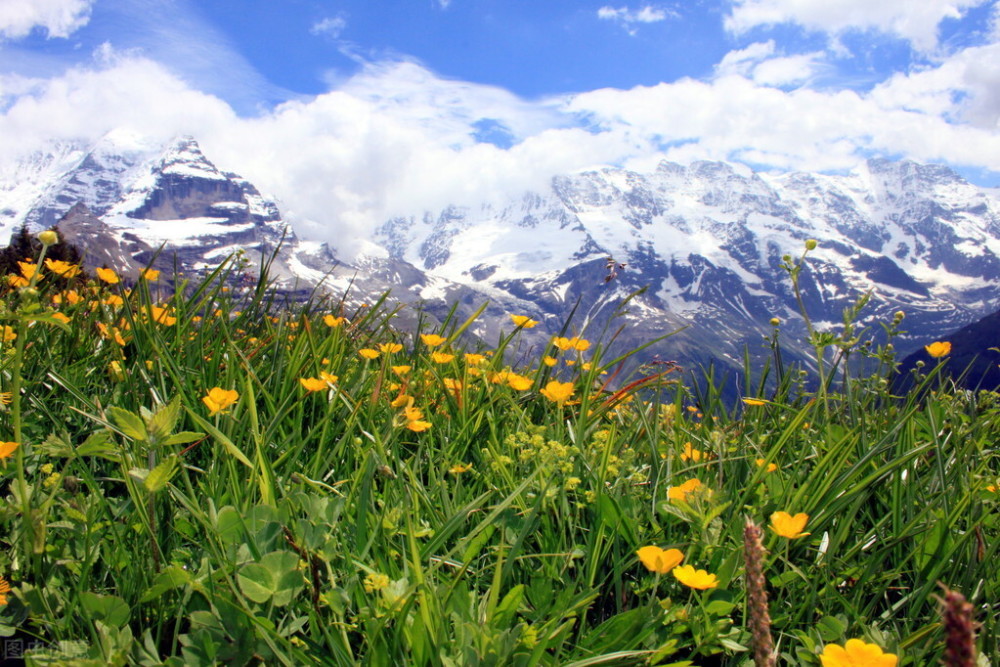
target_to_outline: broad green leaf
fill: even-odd
[[[146,590],[141,599],[142,602],[148,602],[157,599],[165,592],[179,588],[191,583],[192,579],[191,574],[179,566],[171,565],[164,569],[156,578],[151,586]]]
[[[206,437],[205,433],[199,432],[183,431],[169,436],[163,440],[161,444],[165,446],[183,445],[198,441]]]
[[[147,428],[151,443],[158,443],[166,439],[172,432],[176,426],[181,413],[181,407],[180,395],[177,395],[166,404],[161,406],[157,410],[147,422]]]
[[[108,431],[103,430],[92,433],[75,451],[75,456],[93,456],[103,458],[111,461],[118,462],[120,458],[116,445],[112,442]]]
[[[265,603],[271,598],[276,589],[276,583],[272,572],[266,567],[257,563],[250,563],[243,566],[238,573],[237,579],[241,590],[247,598],[258,603]]]
[[[114,406],[108,408],[107,412],[111,419],[119,431],[125,436],[135,440],[146,441],[148,437],[144,423],[141,417],[129,411]]]
[[[170,456],[165,459],[149,472],[143,483],[148,491],[155,493],[165,487],[177,472],[179,467],[177,456]]]
[[[101,621],[107,625],[115,627],[119,627],[128,622],[130,615],[130,609],[123,599],[113,595],[103,595],[90,592],[82,592],[80,596],[80,601],[83,608],[93,620]]]

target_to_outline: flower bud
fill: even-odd
[[[774,317],[770,319],[770,324],[775,327],[779,326],[780,324],[780,319],[776,317]]]
[[[43,245],[50,246],[58,243],[59,239],[58,234],[52,228],[38,233],[37,238]]]
[[[896,321],[900,321],[904,319],[905,315],[904,311],[900,310],[894,313],[894,318]]]
[[[814,250],[818,244],[817,240],[813,239],[808,239],[805,243],[805,248],[809,251]]]

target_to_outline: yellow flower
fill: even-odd
[[[34,262],[30,261],[19,261],[18,264],[20,268],[21,274],[26,281],[31,279],[36,274],[38,266]]]
[[[451,467],[448,472],[451,474],[456,475],[464,473],[469,471],[473,468],[472,464],[456,464]]]
[[[323,323],[332,328],[335,328],[340,326],[346,321],[346,317],[336,317],[331,314],[328,314],[323,317]]]
[[[794,539],[806,536],[810,534],[802,532],[808,521],[809,517],[806,513],[799,513],[793,516],[786,512],[782,511],[776,511],[771,516],[771,528],[776,534],[790,539]]]
[[[384,353],[389,354],[395,353],[400,351],[404,348],[401,344],[397,343],[384,343],[379,345],[379,350]]]
[[[542,357],[542,362],[547,366],[551,367],[557,364],[557,359],[551,356],[546,355]]]
[[[411,405],[413,401],[412,397],[406,394],[401,394],[392,401],[390,403],[391,406],[397,408],[406,406]]]
[[[823,653],[819,656],[823,667],[893,667],[897,665],[898,658],[893,654],[884,653],[881,647],[873,644],[869,644],[859,639],[849,639],[844,647],[834,644],[825,645]]]
[[[529,318],[529,317],[521,315],[515,315],[511,314],[510,317],[514,324],[519,327],[526,329],[529,329],[537,326],[538,322]]]
[[[358,351],[359,355],[366,359],[371,360],[377,359],[379,356],[379,352],[376,350],[368,348],[363,348]]]
[[[212,416],[222,413],[239,399],[239,395],[237,391],[233,390],[226,390],[219,387],[214,387],[202,398],[202,402],[208,407]]]
[[[58,243],[59,239],[57,232],[51,229],[47,229],[37,234],[36,238],[45,246],[50,246]]]
[[[59,312],[55,312],[57,313],[53,313],[52,317],[57,320],[64,323],[64,324],[68,324],[71,320],[71,318],[64,314]]]
[[[552,342],[554,346],[563,351],[571,350],[584,351],[590,347],[590,342],[584,339],[577,337],[568,338],[564,337],[555,337]]]
[[[436,347],[441,345],[447,341],[447,338],[445,338],[436,334],[421,334],[420,337],[424,344],[428,347]]]
[[[14,442],[0,442],[0,459],[4,459],[9,458],[20,445],[20,443]]]
[[[320,371],[320,378],[325,382],[332,385],[338,382],[338,376],[328,373],[324,371]]]
[[[486,359],[485,355],[472,353],[467,353],[463,356],[466,362],[469,366],[477,366],[483,363]]]
[[[415,432],[422,432],[428,430],[432,425],[431,423],[426,421],[420,420],[413,420],[406,423],[406,428]]]
[[[766,472],[770,473],[776,471],[778,468],[777,464],[772,462],[773,463],[767,463]],[[755,464],[759,467],[765,466],[766,460],[762,458],[757,458],[759,459],[755,459]]]
[[[401,377],[409,373],[412,368],[410,365],[398,365],[394,366],[391,366],[391,370],[397,375]]]
[[[534,383],[532,379],[515,373],[509,373],[506,377],[506,383],[513,389],[517,391],[525,391],[531,388]]]
[[[0,392],[0,404],[9,405],[12,401],[12,392]]]
[[[328,388],[327,382],[318,378],[309,377],[307,378],[299,378],[300,383],[308,392],[317,392],[325,390]]]
[[[391,582],[387,575],[380,573],[371,573],[366,576],[363,584],[366,592],[370,593],[379,591],[388,587]]]
[[[3,325],[0,329],[0,338],[2,338],[3,342],[9,342],[13,341],[17,338],[17,334],[11,326],[7,325]]]
[[[66,290],[66,291],[55,294],[52,298],[53,303],[60,304],[65,302],[71,305],[75,305],[81,302],[84,298],[75,290]]]
[[[692,478],[677,486],[671,486],[668,490],[668,498],[671,500],[680,500],[687,501],[689,496],[704,488],[702,482],[696,478]],[[706,492],[709,490],[706,488]]]
[[[52,272],[65,278],[72,278],[78,275],[80,271],[79,265],[73,264],[60,260],[45,259],[45,266]]]
[[[0,576],[0,606],[6,606],[8,603],[8,595],[10,591],[10,586],[4,577]]]
[[[431,359],[436,363],[442,364],[451,362],[456,355],[447,353],[439,352],[436,351],[431,353]]]
[[[102,267],[99,267],[95,269],[98,278],[102,281],[109,284],[116,284],[120,282],[120,280],[114,270]]]
[[[681,461],[686,461],[690,460],[696,463],[706,457],[706,453],[701,450],[693,448],[691,442],[685,442],[684,449],[680,456]]]
[[[29,280],[21,276],[14,274],[8,274],[6,278],[11,287],[16,288],[20,288],[29,286]]]
[[[148,282],[154,282],[158,280],[161,272],[155,269],[148,268],[144,269],[140,272],[140,279],[144,280]]]
[[[760,399],[752,398],[743,398],[742,400],[745,405],[750,406],[762,406],[766,404],[766,401]]]
[[[121,306],[125,303],[122,297],[114,294],[110,294],[104,299],[103,303],[108,306],[112,307],[116,307]]]
[[[450,391],[455,392],[461,391],[463,385],[461,381],[457,379],[453,378],[443,378],[442,382],[445,388]]]
[[[409,421],[418,421],[423,419],[423,414],[422,410],[411,405],[407,405],[404,409],[404,414],[405,418]]]
[[[572,382],[567,382],[563,383],[554,380],[547,383],[545,387],[540,390],[541,395],[553,402],[561,404],[570,398],[574,392],[574,386]]]
[[[657,546],[646,546],[641,548],[636,552],[641,563],[649,570],[660,574],[665,574],[681,564],[684,558],[684,553],[675,548],[664,550]]]
[[[676,579],[686,586],[696,589],[703,590],[719,586],[717,576],[709,573],[703,569],[695,570],[694,566],[688,565],[673,568],[672,573]]]
[[[948,355],[951,351],[951,343],[946,341],[937,341],[925,346],[926,352],[933,358],[940,358]]]
[[[173,326],[176,322],[176,317],[170,315],[167,309],[159,306],[152,306],[150,309],[150,316],[154,322],[167,326]]]

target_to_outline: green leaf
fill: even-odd
[[[109,431],[103,430],[92,433],[75,451],[75,455],[80,457],[85,456],[93,456],[116,462],[121,460],[115,445],[111,440]]]
[[[119,431],[125,436],[135,440],[146,441],[148,437],[144,423],[141,417],[129,411],[114,406],[108,408],[107,412],[113,422]]]
[[[219,510],[216,520],[216,533],[222,542],[228,544],[235,544],[243,541],[244,530],[243,525],[243,519],[238,511],[233,506],[225,506]]]
[[[816,623],[816,627],[824,641],[829,642],[835,642],[842,638],[846,630],[846,625],[837,618],[833,616],[825,616]]]
[[[205,433],[199,432],[184,431],[171,435],[163,440],[161,444],[164,446],[183,445],[198,441],[206,437]]]
[[[156,443],[163,441],[170,435],[176,426],[181,413],[181,408],[180,395],[176,395],[170,402],[160,407],[147,422],[147,428],[149,432],[151,442]]]
[[[276,588],[276,583],[270,569],[258,563],[250,563],[243,566],[237,576],[240,589],[247,598],[258,603],[265,603],[271,598]]]
[[[283,606],[289,604],[304,585],[303,573],[299,570],[299,556],[295,553],[285,550],[265,554],[261,559],[260,564],[269,569],[275,582],[273,597],[273,603],[277,606]]]
[[[80,603],[92,620],[101,621],[107,625],[115,627],[120,627],[129,621],[130,609],[123,599],[113,595],[103,595],[90,592],[82,592],[80,596]]]
[[[175,565],[171,565],[164,569],[156,578],[151,586],[146,590],[141,599],[142,602],[148,602],[157,599],[165,592],[186,586],[192,582],[192,578],[189,572],[180,567]]]
[[[74,455],[74,451],[70,443],[65,437],[51,433],[42,443],[35,445],[35,451],[43,456],[63,458],[72,458]]]
[[[148,491],[155,493],[165,487],[177,472],[179,467],[177,456],[169,456],[158,464],[155,468],[150,471],[143,483]]]

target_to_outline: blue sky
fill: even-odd
[[[56,140],[93,140],[122,129],[158,142],[178,134],[193,134],[218,164],[245,174],[307,224],[332,215],[357,226],[370,226],[390,215],[542,187],[553,174],[609,164],[649,170],[660,160],[722,159],[766,170],[850,171],[867,157],[881,156],[947,164],[981,185],[1000,186],[1000,0],[742,0],[673,2],[558,0],[0,0],[0,166]]]

